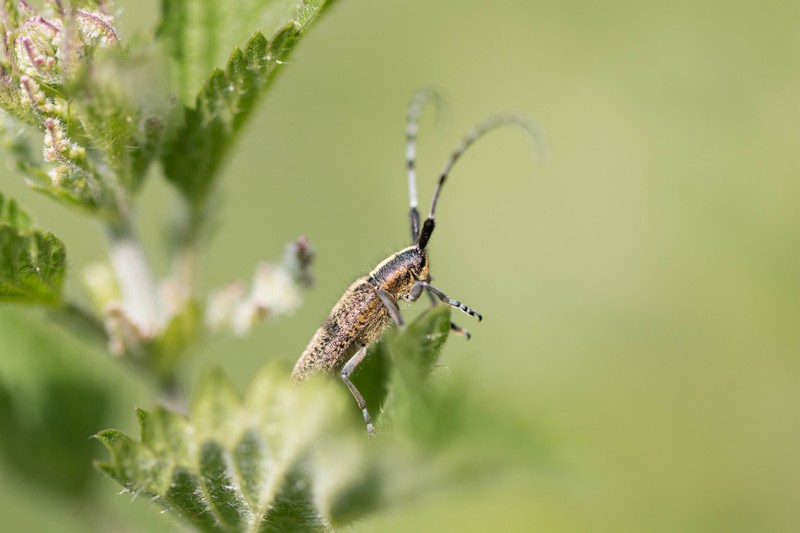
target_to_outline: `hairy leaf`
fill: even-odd
[[[301,463],[312,444],[322,440],[337,427],[348,427],[346,420],[342,423],[343,395],[326,387],[312,385],[308,388],[300,388],[290,383],[284,370],[272,367],[254,380],[246,397],[242,399],[221,371],[213,371],[203,379],[193,398],[188,419],[162,408],[149,412],[138,410],[142,440],[138,442],[115,430],[105,430],[95,437],[111,451],[111,461],[98,466],[132,493],[147,495],[168,509],[175,511],[203,531],[323,530],[325,526],[318,518],[299,509],[313,510],[310,492],[300,483],[304,476]]]
[[[66,251],[60,240],[48,232],[31,228],[30,217],[18,207],[15,202],[0,195],[0,301],[6,301],[55,305],[60,302],[62,285],[66,266]]]
[[[11,198],[6,198],[0,193],[0,224],[7,224],[15,228],[20,231],[26,231],[30,229],[32,225],[30,216]]]
[[[118,186],[129,192],[136,192],[141,185],[150,164],[158,153],[170,114],[169,89],[162,79],[165,74],[164,61],[156,56],[154,52],[146,49],[124,51],[118,48],[97,50],[89,67],[79,70],[79,76],[65,87],[72,101],[70,111],[74,128],[80,126],[80,136],[89,139],[87,145],[98,152],[104,163],[103,168],[107,168],[107,179],[115,181]]]
[[[169,44],[172,55],[179,62],[185,63],[185,69],[181,71],[181,79],[189,95],[197,95],[193,106],[186,106],[183,112],[183,125],[175,132],[165,147],[162,159],[167,179],[177,187],[197,211],[201,211],[227,153],[261,97],[269,87],[307,26],[332,2],[323,0],[293,2],[288,6],[281,2],[234,2],[223,9],[214,1],[189,2],[184,0],[165,0],[163,4],[164,21],[161,34]],[[233,47],[224,70],[218,68],[224,59],[219,56],[219,49],[228,50],[246,38],[240,31],[226,32],[230,24],[239,29],[245,22],[248,27],[278,28],[269,40],[258,31],[249,40],[243,50]],[[195,82],[197,64],[205,81],[197,93]],[[236,13],[237,23],[230,22],[224,13]],[[236,35],[238,40],[230,43],[231,35]]]
[[[390,349],[405,379],[414,380],[423,380],[427,378],[436,364],[450,332],[450,324],[451,308],[446,305],[440,304],[427,311],[422,320],[415,321],[409,325],[406,334],[397,336],[390,345]]]
[[[503,444],[502,436],[511,434],[498,421],[497,413],[485,414],[467,399],[468,390],[459,386],[443,386],[429,377],[449,331],[450,308],[438,305],[413,322],[405,332],[387,335],[377,353],[392,354],[373,361],[372,365],[387,367],[376,372],[368,366],[360,376],[362,385],[368,376],[387,381],[384,387],[389,390],[376,440],[369,440],[354,400],[339,380],[312,381],[301,386],[290,382],[286,369],[270,367],[254,380],[243,399],[220,371],[211,372],[200,382],[186,418],[159,407],[152,412],[139,411],[141,438],[138,442],[112,429],[96,435],[111,452],[111,461],[98,466],[132,493],[148,496],[206,531],[327,531],[353,522],[371,513],[415,498],[426,492],[495,472],[501,464],[519,466],[517,446],[527,449],[526,440],[513,433],[514,445]]]
[[[450,331],[450,308],[445,305],[437,305],[424,313],[419,319],[411,323],[405,333],[398,335],[396,331],[390,331],[382,341],[370,347],[368,355],[356,371],[352,380],[359,390],[373,413],[383,413],[386,402],[397,401],[396,395],[407,393],[413,398],[418,390],[424,388],[424,383],[436,363]],[[403,387],[403,392],[398,392],[398,387]]]
[[[186,103],[191,103],[207,80],[209,72],[223,64],[230,55],[230,51],[244,42],[257,30],[267,34],[275,32],[288,21],[293,21],[299,33],[333,0],[230,0],[222,4],[216,0],[161,0],[162,19],[159,35],[172,59],[174,71],[180,95]]]

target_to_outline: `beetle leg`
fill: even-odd
[[[373,286],[392,319],[397,323],[400,328],[405,329],[405,324],[398,306],[385,290],[377,286]]]
[[[467,340],[471,340],[471,335],[469,331],[459,326],[455,323],[451,321],[450,326],[451,331],[456,334],[461,336],[465,336]],[[438,302],[438,300],[434,294],[434,293],[429,290],[426,291],[431,301],[431,303],[434,307]]]
[[[375,432],[364,398],[349,378],[350,374],[358,367],[365,357],[367,353],[367,346],[363,345],[347,362],[344,366],[341,373],[342,379],[355,399],[363,414],[369,436],[374,438]]]
[[[437,288],[425,281],[418,281],[414,283],[408,295],[407,299],[413,302],[417,300],[421,295],[423,290],[427,290],[444,303],[457,308],[469,315],[476,317],[480,322],[482,319],[482,315],[468,307],[459,301],[450,298]]]
[[[469,331],[463,328],[462,328],[453,322],[451,320],[450,324],[450,328],[452,332],[456,334],[461,336],[465,336],[467,340],[471,340],[471,335]]]

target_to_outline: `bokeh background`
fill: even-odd
[[[450,372],[467,377],[500,408],[518,411],[553,447],[553,456],[539,476],[506,476],[494,483],[444,492],[354,526],[353,531],[797,531],[800,526],[800,96],[800,3],[789,1],[746,2],[437,1],[341,0],[305,38],[236,150],[220,189],[214,236],[204,255],[203,284],[208,289],[251,274],[256,261],[279,257],[287,240],[304,233],[317,248],[316,285],[295,317],[259,328],[247,338],[221,338],[203,345],[187,366],[187,384],[208,365],[221,364],[241,388],[268,358],[295,359],[346,285],[408,240],[403,130],[406,101],[415,88],[432,83],[446,96],[444,113],[423,119],[419,150],[419,188],[426,207],[439,168],[453,145],[475,120],[497,110],[517,110],[535,117],[547,135],[550,159],[538,162],[520,131],[500,131],[475,146],[457,167],[443,195],[430,253],[437,285],[485,314],[481,325],[459,318],[474,333],[472,341],[451,340],[444,354]],[[0,369],[7,387],[0,399],[0,513],[5,531],[170,531],[179,526],[149,502],[118,495],[119,487],[92,470],[71,465],[75,457],[105,458],[104,450],[87,436],[106,426],[136,432],[133,406],[151,407],[157,398],[149,386],[115,362],[51,328],[36,311],[0,308]],[[80,268],[106,254],[100,226],[29,191],[5,164],[1,189],[31,209],[40,225],[58,233],[69,248],[71,275],[68,290],[80,299]],[[140,217],[153,262],[164,267],[163,241],[176,197],[155,172],[142,198]],[[156,0],[116,1],[122,37],[151,32],[158,18]],[[46,355],[52,335],[61,346],[57,356]],[[36,454],[48,460],[25,462]]]

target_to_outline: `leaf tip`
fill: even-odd
[[[122,440],[130,440],[125,434],[118,430],[114,429],[106,429],[95,434],[90,438],[92,438],[102,443],[109,451],[113,451]]]

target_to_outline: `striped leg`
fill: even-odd
[[[410,301],[416,301],[421,295],[424,289],[436,296],[441,301],[453,307],[455,307],[467,314],[476,317],[480,322],[482,319],[482,315],[468,307],[459,301],[447,297],[442,291],[425,281],[417,281],[412,287],[407,298]]]
[[[369,436],[374,438],[375,432],[364,398],[349,378],[352,372],[361,364],[367,353],[367,346],[363,345],[349,361],[344,366],[341,373],[342,379],[355,399],[363,414]]]
[[[461,336],[465,336],[467,340],[471,340],[471,335],[469,331],[463,328],[462,328],[453,322],[451,320],[450,324],[450,328],[452,332],[456,334]]]
[[[461,336],[465,336],[467,340],[471,340],[471,335],[469,331],[459,326],[455,323],[451,321],[450,324],[450,329],[456,334]],[[430,290],[426,291],[431,301],[434,306],[438,303],[438,299],[436,297]]]

